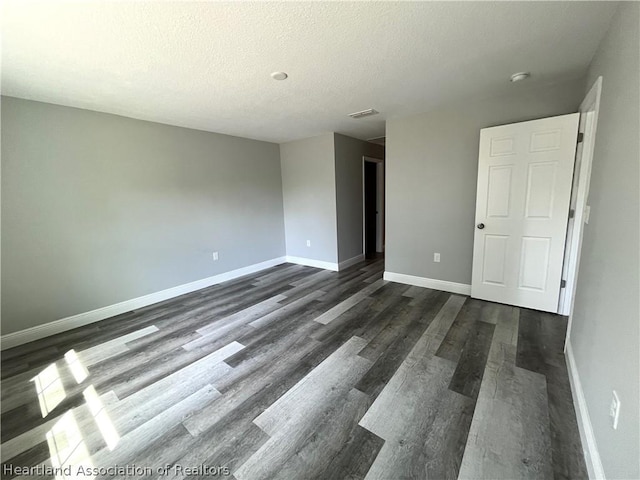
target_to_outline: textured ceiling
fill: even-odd
[[[6,95],[101,111],[170,124],[276,142],[281,142],[334,131],[364,139],[383,136],[385,118],[424,111],[448,102],[535,87],[584,74],[617,5],[609,2],[430,2],[415,3],[341,2],[303,3],[107,2],[4,1],[2,9],[2,93]],[[507,82],[511,72],[530,70],[533,78],[517,85]],[[356,120],[346,114],[369,108],[382,112],[378,116]],[[269,73],[280,70],[290,74],[287,81],[273,81]]]

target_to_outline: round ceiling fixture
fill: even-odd
[[[275,80],[280,80],[278,81],[284,80],[288,78],[288,74],[284,72],[273,72],[271,75],[271,77]]]
[[[510,81],[515,83],[516,82],[524,80],[530,77],[531,76],[530,72],[517,72],[519,73],[515,73],[510,77]]]

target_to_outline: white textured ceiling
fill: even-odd
[[[433,2],[411,3],[358,2],[284,3],[127,2],[34,2],[23,0],[2,2],[2,94],[123,115],[146,120],[276,142],[281,142],[334,131],[364,139],[383,136],[386,118],[421,112],[447,102],[535,86],[584,74],[617,5],[609,2]],[[519,85],[507,82],[511,73],[529,69],[534,76]],[[369,108],[382,112],[378,116],[356,120],[346,114]],[[270,78],[271,71],[287,71],[290,79],[278,82]]]

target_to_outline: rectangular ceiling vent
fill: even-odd
[[[369,109],[361,111],[358,112],[350,113],[349,116],[355,119],[361,118],[378,114],[379,112],[373,109]]]

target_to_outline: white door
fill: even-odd
[[[557,313],[576,146],[579,117],[577,113],[491,128],[481,130],[477,192],[472,281],[472,297],[501,303]]]

